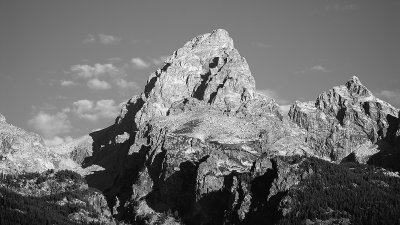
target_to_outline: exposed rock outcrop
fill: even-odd
[[[289,112],[289,118],[299,126],[307,130],[307,137],[306,141],[318,156],[335,161],[348,160],[354,160],[365,163],[371,160],[371,156],[387,151],[398,149],[398,143],[395,143],[396,133],[398,130],[399,110],[387,103],[375,97],[360,81],[355,75],[345,85],[337,86],[330,90],[319,95],[315,102],[296,102],[291,108]]]

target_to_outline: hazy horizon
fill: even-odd
[[[343,84],[354,75],[358,76],[363,84],[378,97],[400,109],[400,1],[393,0],[377,1],[344,0],[266,1],[235,1],[231,0],[195,1],[172,0],[158,1],[31,1],[7,0],[0,3],[0,25],[3,32],[0,38],[0,113],[4,115],[9,123],[27,130],[40,133],[49,144],[61,143],[88,133],[93,130],[106,127],[113,124],[121,103],[142,91],[149,75],[162,65],[163,59],[195,36],[220,28],[228,31],[241,55],[246,58],[256,82],[257,89],[273,97],[282,105],[287,105],[297,100],[306,101],[315,99],[318,94],[335,86]]]

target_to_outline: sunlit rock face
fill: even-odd
[[[360,81],[355,75],[345,84],[334,88],[319,95],[315,102],[296,102],[291,108],[289,112],[289,118],[299,126],[307,130],[307,137],[306,141],[310,147],[314,150],[316,155],[336,161],[340,161],[349,156],[360,162],[367,162],[371,156],[383,151],[396,148],[395,138],[398,127],[399,110],[387,103],[375,97]]]
[[[43,139],[37,134],[30,132],[24,130],[7,123],[5,117],[0,114],[0,173],[9,174],[17,174],[25,172],[42,172],[51,169],[75,169],[79,168],[79,165],[75,163],[66,155],[60,154],[56,151],[51,151],[44,143]]]
[[[254,78],[245,59],[237,51],[227,31],[219,29],[209,33],[197,36],[173,53],[165,62],[164,66],[150,76],[143,92],[129,100],[123,107],[114,125],[103,130],[92,133],[93,147],[91,154],[81,161],[84,168],[102,167],[86,177],[89,184],[103,191],[106,195],[110,205],[114,207],[114,217],[132,222],[140,221],[150,224],[154,223],[167,212],[173,212],[185,221],[192,223],[198,218],[213,221],[244,221],[255,207],[249,207],[252,203],[250,185],[256,179],[263,179],[264,173],[271,173],[265,178],[270,185],[278,176],[275,156],[309,155],[313,153],[304,141],[306,132],[283,117],[278,105],[274,100],[256,92]],[[167,216],[167,221],[176,222],[173,216]],[[246,199],[242,199],[241,192],[246,192]],[[254,166],[266,163],[270,166]],[[265,187],[268,194],[271,187]],[[215,210],[209,207],[215,203]],[[239,198],[230,202],[229,198]],[[278,190],[270,195],[277,195]]]
[[[136,121],[137,125],[143,125],[148,119],[159,116],[166,116],[173,103],[191,99],[196,99],[222,111],[236,111],[244,102],[255,98],[255,81],[245,60],[234,47],[233,41],[225,30],[220,29],[197,37],[187,43],[166,60],[164,67],[158,70],[150,76],[147,84],[143,93],[140,97],[145,103],[136,117]]]
[[[374,164],[393,169],[397,169],[400,150],[399,110],[377,98],[354,76],[346,83],[321,94],[312,102],[296,102],[291,106],[288,117],[284,116],[275,100],[256,92],[255,82],[246,61],[235,48],[232,40],[227,31],[219,29],[193,38],[167,58],[163,66],[151,75],[142,93],[133,97],[124,104],[113,125],[60,146],[46,147],[40,137],[7,124],[4,117],[0,115],[0,170],[9,173],[21,171],[44,171],[50,169],[59,169],[67,166],[85,176],[88,186],[100,190],[104,195],[96,193],[86,199],[106,221],[114,222],[114,218],[127,224],[258,224],[261,220],[273,224],[286,215],[291,213],[294,203],[288,192],[295,190],[299,184],[314,175],[319,169],[313,169],[310,155],[336,162],[351,161]],[[80,221],[89,218],[89,213],[77,212],[69,215],[71,221]],[[60,205],[67,200],[59,200]]]

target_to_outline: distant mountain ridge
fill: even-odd
[[[1,159],[0,164],[0,173],[12,174],[24,172],[42,172],[51,169],[55,169],[57,168],[64,169],[68,168],[73,169],[80,167],[65,155],[49,150],[45,145],[43,139],[38,134],[26,131],[7,123],[5,117],[0,114],[0,155]]]
[[[372,162],[374,159],[373,155],[380,154],[400,154],[399,132],[400,116],[399,110],[387,103],[374,96],[360,81],[355,75],[346,84],[336,87],[319,95],[315,102],[297,102],[291,106],[289,113],[289,118],[299,126],[307,130],[307,139],[306,141],[318,156],[335,161],[340,161],[345,158],[355,160],[359,162],[365,163],[369,162],[382,164],[384,162]],[[395,167],[387,165],[389,168],[398,170],[400,167]]]

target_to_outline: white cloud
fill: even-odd
[[[75,77],[88,79],[89,78],[96,77],[107,74],[111,76],[116,76],[118,75],[122,72],[112,64],[96,64],[92,66],[85,64],[81,64],[83,65],[77,64],[79,65],[75,65],[71,66],[70,71]]]
[[[66,87],[70,87],[75,85],[77,84],[73,81],[69,80],[61,80],[60,83],[60,85]]]
[[[69,119],[66,113],[69,112],[69,108],[67,108],[62,111],[55,114],[49,114],[42,111],[41,111],[31,119],[28,121],[28,125],[32,127],[43,135],[46,139],[50,139],[60,134],[68,133],[71,129],[71,124]]]
[[[129,82],[124,79],[118,79],[114,80],[114,81],[118,88],[123,90],[130,89],[137,89],[141,88],[139,86],[136,82]]]
[[[65,144],[72,141],[74,139],[71,136],[63,137],[56,136],[51,139],[44,139],[44,141],[45,145],[50,146],[54,146],[62,144]]]
[[[97,102],[95,108],[94,107],[95,111],[100,112],[99,115],[100,117],[105,118],[114,118],[119,115],[120,110],[120,106],[115,104],[115,101],[113,100],[100,100],[98,101]]]
[[[131,61],[134,66],[139,69],[142,69],[150,67],[150,64],[144,61],[143,59],[139,58],[132,58]]]
[[[92,65],[83,64],[79,64],[71,66],[70,70],[64,73],[71,75],[71,81],[64,81],[60,81],[63,86],[67,86],[72,85],[72,82],[77,85],[82,81],[86,80],[86,84],[90,89],[97,90],[107,90],[112,88],[113,86],[118,88],[119,93],[124,96],[131,90],[137,90],[140,88],[137,83],[133,81],[129,81],[126,79],[128,71],[130,71],[134,68],[142,68],[150,66],[151,64],[139,58],[134,58],[131,63],[124,64],[117,67],[110,63],[104,64],[99,64],[99,63]]]
[[[105,45],[113,44],[118,42],[122,39],[120,38],[115,36],[102,34],[98,34],[99,42]]]
[[[320,65],[314,65],[316,66],[312,66],[312,67],[308,69],[311,71],[316,71],[325,72],[329,72],[329,70],[328,70],[324,67]]]
[[[170,56],[161,56],[158,58],[153,58],[152,61],[154,65],[160,65],[164,63],[168,58]]]
[[[84,100],[79,100],[73,103],[73,112],[77,114],[79,118],[82,118],[88,120],[97,120],[97,118],[92,116],[90,113],[92,111],[93,107],[93,101],[88,100],[86,99],[82,99]]]
[[[400,105],[400,90],[395,91],[387,90],[383,90],[380,92],[375,94],[378,95],[376,96],[383,97],[390,102],[397,105]]]
[[[324,67],[325,66],[319,65],[315,65],[313,66],[300,71],[295,72],[295,74],[304,74],[308,72],[332,72]]]
[[[86,43],[93,43],[97,42],[106,45],[108,45],[117,43],[121,41],[121,38],[116,36],[103,34],[94,35],[92,34],[88,34],[86,38],[85,38],[83,42]]]
[[[102,118],[106,119],[110,119],[114,118],[118,115],[120,110],[120,106],[115,104],[115,100],[100,100],[96,102],[85,99],[81,100],[79,100],[73,103],[73,111],[79,118],[94,122]]]
[[[96,78],[92,79],[91,79],[87,82],[87,86],[91,89],[98,90],[106,90],[111,88],[111,86],[108,82],[100,80]]]

